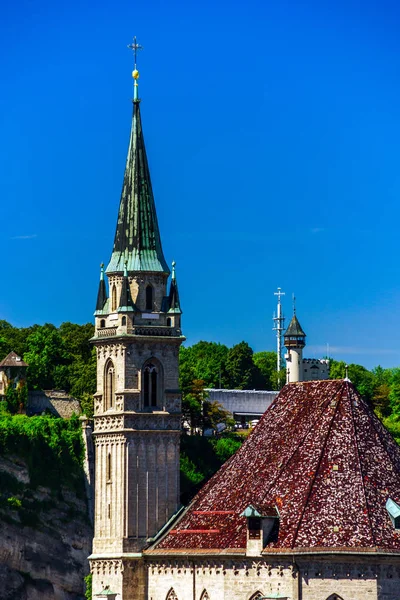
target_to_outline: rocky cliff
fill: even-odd
[[[90,553],[93,533],[88,514],[83,475],[76,478],[74,485],[62,485],[63,473],[59,472],[60,480],[59,485],[39,485],[37,458],[34,470],[29,457],[21,457],[18,452],[14,454],[0,454],[0,600],[79,600],[84,598],[84,577],[88,572],[88,563],[87,558]],[[39,467],[39,471],[46,469],[46,460]]]

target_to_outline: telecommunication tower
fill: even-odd
[[[277,341],[277,372],[279,373],[282,367],[282,335],[284,331],[284,323],[285,319],[283,314],[281,300],[281,296],[285,296],[285,293],[281,291],[281,287],[277,287],[277,292],[274,292],[274,295],[278,297],[277,307],[277,311],[273,318],[274,325],[273,330],[276,331]]]

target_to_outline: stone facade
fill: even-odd
[[[171,286],[167,295],[169,271],[163,256],[141,126],[139,101],[135,100],[131,136],[112,257],[106,271],[109,287],[108,298],[102,266],[95,316],[95,335],[92,340],[97,353],[97,389],[94,397],[95,497],[93,553],[89,559],[93,576],[93,597],[105,589],[120,600],[143,599],[147,597],[147,579],[141,552],[148,542],[165,524],[178,509],[180,498],[179,473],[179,447],[181,424],[181,400],[178,377],[179,346],[184,339],[181,332],[181,314],[175,271],[173,267]]]
[[[250,559],[233,555],[222,556],[170,556],[148,557],[147,567],[148,579],[148,600],[169,600],[169,595],[173,589],[175,600],[202,600],[206,592],[209,600],[254,600],[260,597],[293,600],[399,600],[400,559],[387,556],[378,557],[350,554],[346,557],[334,555],[316,556],[294,554],[286,557],[262,556]]]

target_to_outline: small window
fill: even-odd
[[[123,316],[122,319],[122,326],[126,326],[126,316]]]
[[[146,310],[153,310],[153,287],[150,285],[149,284],[146,288]]]
[[[167,326],[169,326],[170,328],[171,324],[171,318],[167,318]]]
[[[106,319],[101,319],[100,323],[100,327],[103,328],[104,328],[106,323],[105,320]]]
[[[249,538],[251,539],[255,539],[260,538],[261,532],[261,519],[257,517],[250,517],[248,520]]]

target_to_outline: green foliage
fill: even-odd
[[[259,369],[265,381],[265,389],[272,390],[279,390],[286,383],[286,369],[281,369],[278,375],[277,368],[277,353],[274,351],[263,351],[253,354],[253,360],[255,364]]]
[[[37,417],[28,417],[24,415],[1,415],[0,420],[0,455],[12,454],[23,458],[27,463],[32,486],[35,487],[39,485],[48,486],[54,489],[59,489],[61,484],[70,486],[79,493],[83,493],[83,479],[82,475],[83,447],[80,422],[78,418],[64,419],[47,416]]]
[[[7,501],[8,505],[14,509],[18,510],[21,509],[22,505],[22,503],[20,499],[14,496],[7,498]]]
[[[228,433],[218,438],[214,437],[210,438],[195,435],[193,436],[183,435],[181,439],[181,457],[180,461],[181,477],[181,486],[182,502],[187,503],[199,489],[242,444],[240,437],[233,433]]]
[[[5,357],[9,352],[14,351],[21,356],[29,366],[27,373],[27,381],[29,389],[63,389],[85,403],[85,411],[91,416],[93,410],[92,401],[88,398],[95,392],[96,380],[96,354],[89,341],[94,334],[94,326],[90,323],[83,325],[73,324],[68,322],[64,323],[58,328],[51,324],[37,325],[27,328],[16,328],[5,321],[0,321],[0,358]],[[26,404],[28,389],[19,390],[19,398],[14,393],[10,389],[7,410],[12,413],[18,412]]]
[[[216,388],[224,387],[226,382],[225,363],[228,352],[228,347],[222,344],[211,342],[200,341],[200,342],[190,347],[181,346],[179,355],[180,369],[180,381],[181,389],[184,390],[191,387],[193,380],[202,380],[205,387]]]
[[[88,574],[84,579],[85,587],[85,596],[86,600],[92,600],[92,574]]]
[[[18,401],[18,394],[17,390],[12,383],[10,384],[9,384],[6,390],[5,398],[7,409],[9,413],[13,414],[17,413],[18,409],[19,402]]]
[[[243,341],[230,349],[227,355],[225,365],[229,388],[234,389],[266,389],[267,383],[259,367],[253,362],[253,351],[249,345]]]

